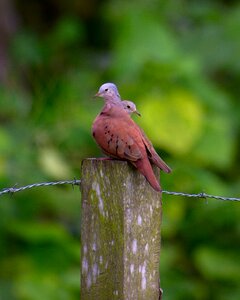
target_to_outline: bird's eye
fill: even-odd
[[[128,104],[127,107],[128,108],[130,109],[130,106]]]
[[[106,93],[108,90],[108,88],[106,88],[105,91]]]

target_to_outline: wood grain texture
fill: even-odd
[[[160,246],[161,202],[161,193],[154,191],[143,176],[125,161],[103,161],[95,159],[85,159],[82,164],[82,203],[81,236],[82,240],[81,253],[81,300],[87,300],[96,299],[103,300],[122,299],[127,300],[146,299],[151,300],[159,299],[159,268]],[[159,171],[154,167],[155,175],[159,178]]]

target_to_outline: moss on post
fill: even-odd
[[[82,208],[81,231],[82,240],[81,253],[81,300],[109,300],[116,299],[127,300],[146,299],[150,300],[159,299],[159,268],[160,246],[161,202],[161,194],[153,190],[144,177],[126,162],[106,160],[86,159],[82,165]],[[159,177],[159,172],[155,169],[155,174]]]

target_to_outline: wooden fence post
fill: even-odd
[[[160,226],[161,222],[161,194],[154,191],[143,176],[126,162],[122,161],[103,161],[95,159],[85,159],[82,164],[82,181],[81,185],[82,195],[81,240],[81,300],[156,300],[160,299],[159,289]],[[159,178],[159,172],[154,168],[155,173]]]

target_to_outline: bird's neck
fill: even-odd
[[[101,114],[108,114],[112,109],[112,107],[117,106],[116,100],[115,102],[111,101],[105,101],[104,107],[103,108],[101,112]]]
[[[117,94],[113,95],[105,95],[104,98],[105,102],[108,103],[117,103],[121,102],[121,99],[119,94],[115,95]]]
[[[109,116],[114,117],[119,117],[117,118],[124,116],[126,118],[130,118],[128,114],[120,104],[119,106],[119,102],[106,102],[100,114],[101,115]]]

